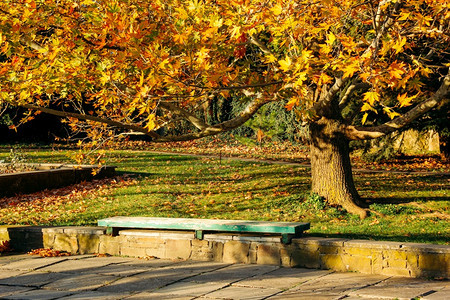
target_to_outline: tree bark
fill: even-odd
[[[367,215],[367,211],[361,207],[361,203],[360,198],[354,184],[349,153],[349,141],[340,131],[341,125],[341,121],[324,118],[310,124],[311,148],[312,191],[326,198],[328,204],[340,205],[349,212],[358,215],[364,219]]]

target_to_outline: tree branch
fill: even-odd
[[[132,130],[137,132],[141,132],[154,138],[159,138],[160,136],[154,132],[146,130],[142,127],[134,125],[125,124],[120,122],[115,121],[94,116],[82,114],[51,109],[49,108],[37,106],[29,104],[23,104],[19,106],[29,109],[35,110],[54,115],[62,117],[70,117],[82,120],[88,120],[109,125],[112,126],[124,129]]]
[[[211,136],[219,134],[224,132],[229,131],[240,126],[246,122],[264,105],[272,101],[271,100],[265,99],[254,98],[238,116],[228,121],[223,122],[212,126],[210,126],[199,132],[177,136],[170,136],[155,138],[152,142],[163,142],[180,141],[184,141],[202,138],[207,136]]]
[[[208,125],[194,115],[188,111],[182,108],[167,102],[160,102],[159,105],[162,108],[175,113],[181,116],[187,120],[200,130],[204,130],[209,127],[208,126]]]
[[[449,95],[450,91],[450,70],[437,92],[428,99],[420,103],[403,115],[393,120],[378,126],[368,127],[343,125],[342,131],[349,140],[364,140],[378,138],[402,128],[433,108],[439,105],[447,105],[450,101]]]

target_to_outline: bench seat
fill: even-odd
[[[141,217],[127,217],[117,216],[104,219],[98,221],[98,225],[107,227],[107,234],[117,235],[119,230],[127,228],[140,229],[180,230],[194,230],[196,239],[203,239],[204,232],[224,232],[247,233],[277,234],[281,234],[283,243],[289,243],[293,237],[300,237],[304,231],[310,228],[310,223],[288,222],[250,221],[244,220],[229,220],[207,219],[175,218]]]

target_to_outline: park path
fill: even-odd
[[[208,158],[212,158],[220,160],[233,160],[242,161],[263,163],[296,166],[300,167],[309,168],[312,166],[308,163],[300,162],[291,162],[279,160],[260,159],[254,158],[245,158],[241,157],[225,156],[209,154],[198,154],[178,152],[162,151],[147,151],[150,153],[168,155],[190,156],[195,157],[202,158],[200,157]],[[394,170],[383,170],[377,169],[375,170],[359,168],[352,168],[352,171],[356,173],[381,173],[404,174],[417,174],[426,176],[429,175],[450,176],[450,172],[432,171],[416,171]]]
[[[87,255],[43,258],[26,255],[9,255],[0,257],[0,299],[90,299],[94,300],[109,299],[170,299],[174,300],[195,299],[268,299],[272,300],[293,299],[419,299],[438,300],[449,299],[450,285],[448,281],[428,281],[430,280],[352,273],[338,273],[326,270],[318,270],[295,268],[282,268],[277,266],[229,264],[210,262],[179,261],[158,259],[147,260],[121,257],[98,257]]]

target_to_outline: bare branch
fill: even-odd
[[[170,111],[183,117],[191,123],[200,130],[205,130],[208,126],[208,125],[194,115],[188,111],[180,107],[170,103],[166,102],[160,102],[159,105],[162,108]]]
[[[231,130],[240,126],[250,119],[262,106],[272,101],[268,99],[262,99],[254,98],[238,116],[228,121],[226,121],[216,125],[210,126],[199,132],[177,136],[169,136],[157,138],[152,141],[157,142],[184,141],[202,138],[207,136],[211,136]]]
[[[62,117],[70,117],[82,120],[88,120],[113,126],[120,128],[131,130],[143,133],[150,136],[154,138],[159,138],[160,136],[154,132],[146,130],[145,128],[139,126],[127,124],[115,121],[94,116],[76,113],[57,110],[52,109],[29,104],[23,104],[19,105],[25,108],[35,110],[54,115]]]

